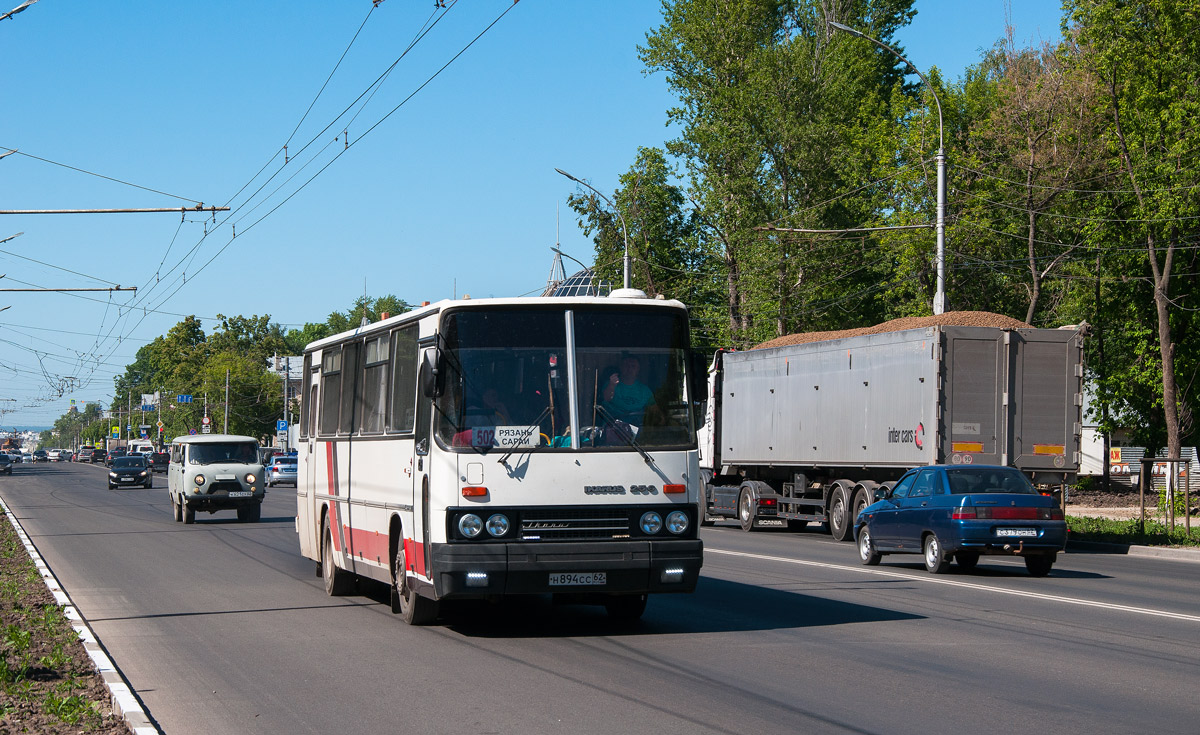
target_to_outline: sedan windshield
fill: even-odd
[[[253,464],[258,462],[258,448],[256,444],[248,442],[220,442],[222,443],[191,444],[189,451],[189,463],[201,465],[221,463],[232,464]]]
[[[144,458],[140,456],[130,457],[118,457],[114,459],[112,465],[113,469],[144,469],[147,465]]]

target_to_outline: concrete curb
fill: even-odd
[[[1200,548],[1183,548],[1077,541],[1068,541],[1066,549],[1068,553],[1088,553],[1122,555],[1149,558],[1156,558],[1195,563],[1200,563]]]
[[[21,524],[1,498],[0,507],[8,518],[33,561],[44,582],[58,604],[64,607],[64,616],[71,621],[85,648],[110,692],[113,711],[121,716],[135,735],[162,735],[161,731],[151,721],[140,702],[120,672],[104,650],[85,619],[80,614],[48,566],[42,558]]]

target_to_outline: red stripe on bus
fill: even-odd
[[[405,538],[404,541],[405,554],[408,561],[409,569],[421,576],[428,577],[426,570],[423,545],[412,539]]]
[[[340,537],[337,510],[337,485],[334,446],[334,442],[326,442],[327,466],[327,485],[330,496],[334,497],[329,507],[329,521],[331,530],[332,544],[335,551],[341,552]]]
[[[351,546],[354,550],[355,556],[365,560],[374,561],[381,564],[390,565],[389,552],[389,538],[384,534],[374,531],[350,528]]]

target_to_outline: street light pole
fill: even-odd
[[[836,29],[867,40],[889,52],[914,71],[919,77],[933,96],[937,107],[939,130],[939,145],[936,157],[937,181],[936,248],[936,291],[933,304],[933,314],[943,314],[945,309],[945,254],[946,156],[944,150],[944,133],[942,108],[936,91],[919,69],[903,56],[884,43],[846,25],[830,21],[830,25]]]
[[[631,259],[629,249],[627,226],[623,216],[618,208],[604,194],[588,183],[560,169],[555,168],[556,172],[579,184],[583,185],[601,197],[616,213],[622,224],[624,244],[623,269],[623,289],[631,289]]]

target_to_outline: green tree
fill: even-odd
[[[871,46],[831,40],[829,19],[861,27],[885,42],[912,16],[911,0],[869,0],[832,6],[811,0],[681,0],[664,3],[664,24],[650,32],[640,54],[649,71],[662,71],[681,104],[668,112],[682,133],[667,149],[684,164],[697,222],[719,256],[708,270],[724,281],[725,323],[720,331],[735,345],[745,345],[800,328],[812,328],[876,315],[877,305],[869,301],[847,302],[846,293],[871,287],[884,263],[869,258],[870,244],[859,238],[814,237],[798,230],[855,228],[873,213],[876,193],[866,188],[876,167],[874,140],[890,89],[901,81],[895,57],[879,55]]]
[[[1169,454],[1178,457],[1184,435],[1192,433],[1189,391],[1195,371],[1195,348],[1187,355],[1183,347],[1195,344],[1195,291],[1176,285],[1177,278],[1195,278],[1176,275],[1177,258],[1189,257],[1200,228],[1200,200],[1195,195],[1195,183],[1200,177],[1200,131],[1194,123],[1200,116],[1200,11],[1194,0],[1068,0],[1064,6],[1085,50],[1083,61],[1099,81],[1101,92],[1100,106],[1108,120],[1104,138],[1111,168],[1121,174],[1122,187],[1111,189],[1104,204],[1107,211],[1087,229],[1091,244],[1097,247],[1138,244],[1142,251],[1142,267],[1133,273],[1144,277],[1150,290],[1154,316],[1153,338],[1146,341],[1157,349],[1157,361],[1150,350],[1134,350],[1143,372],[1128,376],[1143,385],[1159,382],[1163,437]]]

